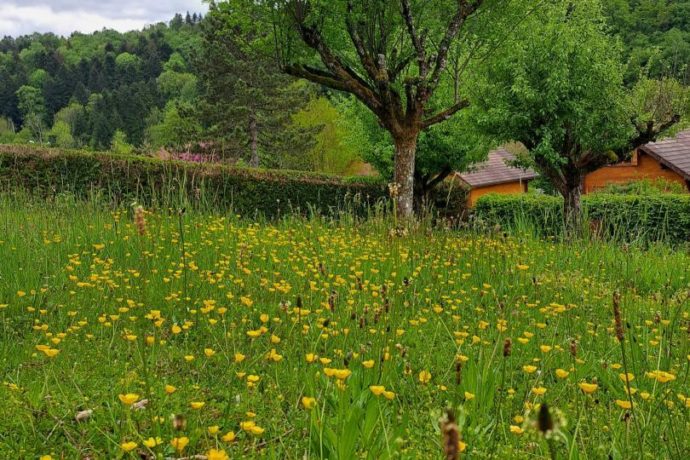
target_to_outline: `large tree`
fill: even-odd
[[[510,51],[497,56],[483,70],[484,83],[475,94],[479,125],[498,142],[519,141],[529,150],[529,156],[535,166],[564,198],[564,216],[569,226],[576,226],[580,216],[580,201],[584,178],[589,173],[605,165],[625,158],[637,147],[654,140],[679,122],[683,108],[683,89],[670,81],[658,82],[644,80],[632,91],[623,85],[623,68],[619,46],[615,38],[607,34],[599,0],[556,0],[529,21],[529,32],[513,40]]]
[[[202,117],[208,127],[210,136],[223,142],[224,151],[232,156],[246,159],[251,167],[265,166],[274,167],[282,165],[285,157],[306,154],[313,145],[313,131],[306,129],[301,129],[292,122],[292,117],[310,101],[308,95],[304,90],[304,85],[297,87],[295,79],[283,73],[274,54],[267,53],[265,43],[271,40],[271,33],[263,27],[258,18],[260,11],[256,6],[244,0],[225,2],[211,3],[209,11],[202,23],[202,53],[197,65],[203,94]]]
[[[268,0],[256,3],[266,6],[274,22],[278,47],[287,73],[327,87],[352,94],[374,114],[383,128],[389,132],[394,145],[394,181],[397,186],[396,208],[401,217],[413,215],[413,196],[417,143],[421,132],[448,119],[469,104],[459,90],[456,98],[437,97],[438,89],[459,73],[448,72],[449,55],[460,56],[458,69],[463,70],[472,59],[485,55],[499,43],[506,25],[516,21],[504,21],[514,9],[524,12],[529,1],[488,0]]]

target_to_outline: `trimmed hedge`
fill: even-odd
[[[0,149],[0,189],[9,190],[20,188],[42,196],[52,196],[62,193],[70,193],[80,198],[99,195],[114,203],[130,203],[135,200],[143,204],[162,206],[201,206],[232,211],[247,216],[263,215],[269,218],[292,212],[307,213],[311,208],[322,214],[333,214],[341,210],[351,211],[360,215],[366,213],[369,208],[387,197],[387,187],[380,181],[367,178],[347,179],[305,172],[268,170],[231,167],[226,165],[193,163],[160,160],[147,157],[104,153],[3,145]]]
[[[624,195],[596,193],[583,196],[582,201],[584,216],[590,230],[597,235],[625,241],[639,240],[650,241],[665,241],[676,244],[690,241],[690,194]],[[528,227],[545,236],[557,236],[563,233],[562,205],[564,201],[559,197],[529,194],[523,195],[500,195],[492,194],[481,197],[476,204],[474,215],[477,220],[491,226],[499,225],[504,228]]]

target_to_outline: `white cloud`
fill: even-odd
[[[206,11],[207,7],[199,0],[152,1],[147,3],[131,0],[76,1],[72,0],[51,1],[23,0],[21,4],[3,1],[0,5],[0,37],[5,35],[16,36],[39,32],[51,32],[68,37],[74,31],[88,33],[106,28],[118,30],[122,32],[142,28],[146,25],[171,19],[175,13],[196,12]]]

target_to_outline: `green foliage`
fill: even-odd
[[[70,126],[64,121],[58,119],[48,133],[48,140],[50,144],[56,147],[67,148],[74,148],[75,146],[74,138],[71,134]]]
[[[155,148],[165,147],[172,148],[182,148],[186,144],[197,139],[202,131],[202,128],[196,116],[196,112],[189,103],[177,102],[170,102],[166,106],[159,120],[151,123],[147,131],[147,137],[150,145]],[[153,116],[156,117],[158,114],[154,112]]]
[[[630,107],[628,111],[634,118],[634,123],[640,132],[644,132],[645,127],[650,123],[654,125],[672,120],[674,116],[680,115],[680,120],[665,134],[670,135],[684,128],[690,124],[690,88],[671,78],[664,78],[657,80],[642,77],[632,88],[628,95]]]
[[[310,101],[312,89],[302,84],[296,84],[294,79],[284,74],[274,54],[266,53],[266,42],[271,40],[265,28],[266,24],[258,21],[256,5],[240,0],[213,3],[202,24],[203,41],[202,54],[196,63],[203,92],[203,102],[200,114],[211,138],[222,143],[223,156],[242,160],[254,166],[276,167],[307,170],[310,160],[306,157],[314,144],[314,136],[320,126],[310,125],[310,129],[305,129],[293,123],[292,117]]]
[[[596,193],[584,196],[582,202],[584,213],[590,225],[589,229],[595,237],[599,236],[624,241],[666,241],[677,244],[690,242],[690,194],[670,194],[652,193],[644,195],[632,195]],[[544,236],[554,236],[563,235],[562,198],[535,194],[515,195],[490,194],[482,197],[477,201],[474,215],[477,221],[489,227],[497,225],[507,229],[528,229]]]
[[[195,206],[238,213],[243,215],[275,217],[292,212],[334,214],[346,209],[360,214],[365,213],[376,203],[386,198],[387,191],[384,185],[376,181],[351,179],[345,180],[332,176],[301,172],[237,168],[214,164],[198,164],[159,160],[131,155],[38,149],[31,147],[0,147],[0,189],[24,189],[41,196],[70,193],[82,199],[94,194],[106,196],[112,203],[129,203],[133,201],[156,206]]]
[[[520,141],[528,148],[533,159],[547,178],[564,177],[566,171],[598,167],[607,162],[610,156],[609,151],[624,146],[633,133],[629,120],[622,83],[622,70],[617,44],[604,34],[604,25],[597,0],[585,0],[575,3],[560,0],[530,19],[529,34],[515,38],[513,45],[489,64],[485,81],[475,98],[476,104],[481,110],[477,117],[479,125],[499,142]]]
[[[120,130],[116,130],[113,136],[111,147],[111,151],[117,154],[130,154],[134,151],[134,147],[130,144],[127,141],[125,133]]]
[[[32,86],[24,85],[18,89],[16,93],[18,101],[18,108],[25,117],[31,114],[35,114],[41,116],[45,115],[45,102],[40,89]]]
[[[190,103],[194,102],[197,96],[197,77],[193,74],[180,72],[172,70],[165,70],[156,80],[163,96],[169,99],[175,99]]]
[[[294,123],[301,127],[319,132],[315,135],[315,144],[310,151],[305,154],[305,158],[309,162],[308,169],[321,172],[339,174],[345,174],[353,162],[360,159],[360,151],[361,145],[351,142],[345,142],[349,135],[350,123],[337,109],[335,105],[326,97],[315,97],[300,111],[293,116]]]
[[[613,32],[621,37],[623,41],[627,65],[625,76],[628,83],[632,84],[642,76],[658,79],[670,76],[681,81],[688,81],[690,74],[690,2],[686,0],[663,1],[657,0],[606,0],[603,4],[608,20]]]
[[[453,410],[464,460],[682,459],[689,450],[686,371],[690,349],[687,328],[690,253],[658,244],[651,247],[578,240],[567,242],[448,231],[421,224],[405,236],[391,237],[392,219],[376,217],[367,221],[291,216],[267,223],[222,212],[177,211],[183,204],[141,209],[128,200],[113,208],[94,192],[93,200],[78,200],[64,192],[46,201],[20,193],[0,194],[0,318],[0,351],[4,369],[0,391],[0,458],[36,460],[41,457],[131,460],[137,458],[220,459],[208,449],[223,449],[231,459],[406,460],[445,459],[438,421],[446,407]],[[618,291],[625,328],[624,349],[614,336],[611,300]],[[621,377],[630,372],[639,431],[622,405],[630,392]],[[538,430],[538,406],[549,407],[554,429],[545,434]],[[170,440],[184,436],[190,444],[176,452]],[[118,396],[128,394],[143,402],[128,407]],[[597,384],[594,394],[583,394],[581,383]],[[139,446],[126,454],[120,445],[129,441]],[[263,432],[251,434],[249,421]],[[192,411],[192,401],[205,405]]]
[[[0,143],[11,143],[14,139],[15,134],[15,130],[14,123],[10,119],[6,118],[0,118]]]
[[[594,192],[597,193],[631,195],[655,195],[661,193],[682,194],[687,191],[687,187],[677,182],[667,180],[662,178],[652,180],[648,179],[632,181],[624,184],[610,184],[603,188]]]
[[[98,104],[90,104],[78,120],[67,121],[76,146],[97,149],[108,149],[112,142],[112,135],[119,129],[125,133],[129,142],[140,148],[145,140],[145,121],[154,110],[163,108],[169,101],[177,99],[192,101],[196,94],[196,77],[190,73],[192,57],[198,55],[198,35],[200,16],[171,28],[162,22],[135,32],[120,33],[110,29],[88,34],[74,33],[68,39],[50,34],[36,34],[16,38],[4,37],[0,44],[0,118],[10,117],[18,130],[25,129],[29,139],[39,143],[45,140],[47,128],[38,124],[39,119],[49,127],[61,111],[75,103],[85,105],[95,95],[101,98]]]

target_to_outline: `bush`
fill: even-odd
[[[362,215],[373,205],[388,196],[385,184],[371,179],[346,179],[313,173],[240,168],[214,164],[195,164],[177,161],[167,161],[138,156],[96,153],[57,149],[45,149],[29,146],[0,146],[0,190],[27,189],[33,194],[48,196],[70,193],[79,198],[100,196],[116,204],[128,204],[134,201],[147,205],[167,207],[194,206],[228,210],[247,216],[261,215],[271,218],[290,212],[306,213],[313,209],[318,213],[331,214],[344,210]]]
[[[678,194],[624,195],[598,193],[584,196],[582,200],[585,222],[591,232],[598,236],[624,241],[665,241],[676,244],[690,241],[690,195]],[[558,236],[563,234],[562,206],[564,201],[558,197],[538,195],[499,195],[494,194],[481,197],[478,201],[474,213],[476,221],[488,226],[500,226],[507,229],[529,228],[543,236]]]

